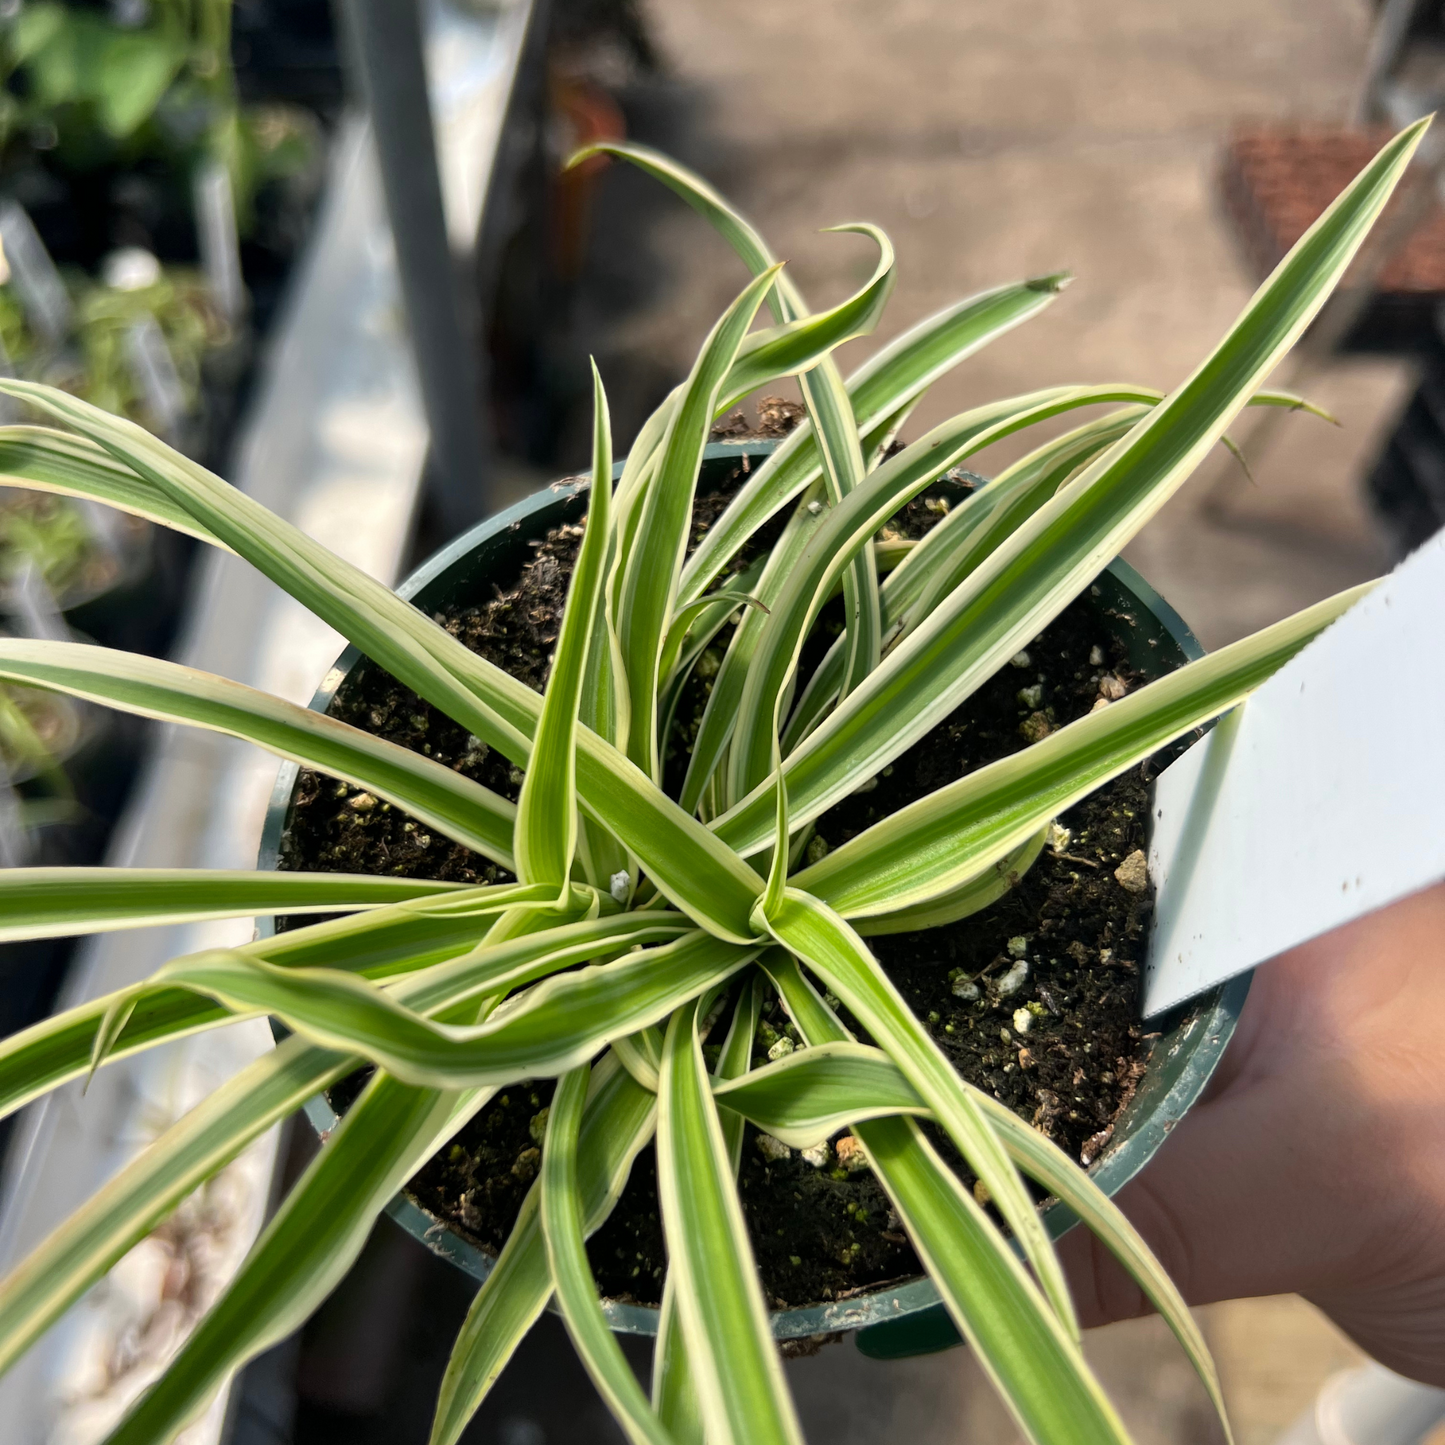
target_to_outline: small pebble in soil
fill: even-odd
[[[1125,858],[1114,871],[1115,880],[1130,893],[1141,894],[1145,892],[1148,886],[1147,860],[1143,851],[1136,849]]]
[[[1050,822],[1046,835],[1046,845],[1052,850],[1060,853],[1068,851],[1073,836],[1072,831],[1056,821]]]
[[[1030,667],[1032,660],[1029,653],[1025,650],[1021,650],[1010,659],[1011,666],[1022,669]]]
[[[816,516],[820,514],[823,509],[823,504],[819,500],[814,500],[808,503],[807,510],[810,515]]]
[[[1096,667],[1103,665],[1105,658],[1103,650],[1100,646],[1094,645],[1090,650],[1088,657],[1089,664]]]
[[[786,1037],[781,1037],[767,1050],[767,1055],[770,1061],[777,1061],[792,1054],[795,1049],[793,1040]]]
[[[974,981],[964,976],[960,976],[953,981],[951,990],[954,996],[967,1001],[977,1000],[980,996],[980,989]]]
[[[1041,741],[1053,731],[1053,726],[1044,711],[1033,711],[1029,717],[1019,724],[1018,733],[1025,741],[1031,744]]]
[[[1008,955],[1015,959],[1023,959],[1027,954],[1029,939],[1027,935],[1015,935],[1008,939],[1006,947]]]
[[[1093,704],[1090,709],[1091,713],[1103,710],[1110,706],[1110,702],[1107,698],[1100,696]]]
[[[1026,959],[1020,959],[996,980],[994,987],[999,997],[1007,997],[1017,992],[1027,980],[1029,972],[1029,965]]]
[[[806,855],[809,863],[817,863],[831,851],[829,845],[825,839],[820,836],[816,835],[807,844]]]
[[[792,1149],[782,1141],[771,1135],[761,1131],[756,1137],[756,1146],[759,1152],[766,1159],[772,1162],[776,1162],[788,1159],[792,1156]]]
[[[1013,1012],[1012,1021],[1014,1030],[1020,1034],[1028,1032],[1033,1024],[1033,1016],[1027,1008],[1019,1008]]]
[[[1039,708],[1042,698],[1044,689],[1042,683],[1037,683],[1021,689],[1016,694],[1017,700],[1020,706],[1031,710]]]
[[[529,1120],[529,1132],[531,1137],[536,1144],[541,1145],[545,1137],[550,1111],[550,1107],[544,1107]]]
[[[1098,687],[1100,696],[1111,701],[1116,701],[1125,696],[1128,690],[1126,683],[1114,674],[1105,674],[1100,680]]]
[[[799,1150],[799,1154],[802,1159],[816,1169],[825,1169],[830,1162],[831,1153],[828,1145],[825,1141],[817,1145]]]
[[[849,1173],[857,1172],[867,1168],[867,1160],[861,1143],[849,1133],[838,1140],[835,1149],[837,1160],[840,1166]]]
[[[627,871],[623,870],[611,875],[609,882],[609,891],[612,898],[620,904],[625,904],[630,888],[630,877]]]

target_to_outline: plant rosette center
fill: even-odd
[[[1161,1036],[1191,1035],[1201,1009],[1147,1030],[1139,1020],[1139,983],[1153,893],[1144,868],[1150,766],[1144,763],[1069,810],[1040,856],[996,902],[954,923],[871,938],[874,953],[955,1068],[1087,1167],[1161,1108],[1159,1098],[1132,1109]],[[815,862],[874,823],[959,776],[1022,749],[1199,654],[1191,634],[1148,588],[1109,573],[921,741],[815,822],[797,863]],[[739,1189],[768,1299],[774,1309],[807,1318],[820,1306],[858,1299],[924,1272],[900,1221],[848,1130],[797,1149],[749,1123],[741,1155]],[[410,1180],[399,1216],[432,1244],[438,1222],[452,1235],[441,1250],[483,1274],[506,1242],[538,1170],[553,1080],[535,1080],[504,1089]],[[461,581],[429,584],[426,610],[464,644],[541,693],[545,684],[583,528],[554,515],[577,513],[585,491],[570,503],[535,506],[521,528],[484,528],[520,542],[484,572],[460,562]],[[283,868],[381,874],[465,884],[508,883],[512,875],[358,788],[306,771],[284,777],[270,825],[280,844],[267,855]],[[331,715],[432,758],[515,800],[523,772],[364,658],[341,659],[342,680],[315,700]],[[588,1245],[597,1284],[624,1323],[660,1305],[666,1256],[651,1146],[637,1160],[619,1204]],[[701,655],[677,703],[666,747],[666,782],[673,793],[681,786],[710,691],[734,629],[729,623]],[[711,448],[694,507],[691,549],[776,442],[756,440]],[[906,546],[928,534],[981,479],[941,479],[890,520],[880,540]],[[760,1068],[806,1046],[779,998],[762,1008],[749,1061]],[[821,614],[800,661],[799,692],[842,629],[841,596]],[[988,1196],[946,1137],[934,1129],[934,1142],[969,1188]],[[329,1092],[330,1106],[343,1112],[367,1077],[364,1071]],[[740,574],[776,540],[764,531],[733,565]],[[703,1055],[715,1065],[731,1006],[714,1023]],[[1217,1051],[1194,1061],[1202,1081]]]

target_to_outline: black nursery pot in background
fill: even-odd
[[[1250,982],[1247,975],[1153,1023],[1159,1034],[1135,1093],[1116,1122],[1110,1142],[1089,1169],[1094,1182],[1109,1195],[1115,1193],[1145,1165],[1205,1087],[1232,1034]],[[463,534],[428,560],[396,590],[428,614],[490,601],[494,585],[511,586],[534,553],[529,544],[562,525],[580,523],[588,510],[586,480],[559,482]],[[930,1280],[917,1278],[839,1301],[776,1311],[772,1317],[775,1336],[783,1340],[857,1330],[859,1349],[881,1359],[931,1352],[960,1342]],[[1203,650],[1177,613],[1127,564],[1116,560],[1097,580],[1089,599],[1138,670],[1157,674],[1203,655]],[[403,1192],[391,1204],[390,1213],[410,1234],[481,1281],[490,1272],[495,1260]],[[282,765],[266,820],[258,863],[261,868],[275,869],[298,774],[295,764]],[[725,484],[744,457],[759,463],[774,447],[769,443],[713,443],[707,450],[698,485],[704,493]],[[648,1335],[657,1333],[657,1308],[609,1300],[604,1305],[615,1331]],[[310,706],[324,712],[362,656],[348,647],[324,679]],[[335,1127],[337,1117],[323,1097],[307,1104],[308,1117],[320,1133]],[[1073,1212],[1055,1202],[1043,1216],[1055,1238],[1075,1223]]]

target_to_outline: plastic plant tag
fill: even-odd
[[[193,193],[199,246],[203,267],[214,302],[229,323],[234,325],[243,313],[245,302],[233,192],[229,172],[220,162],[211,161],[201,165],[196,174]]]
[[[128,367],[142,395],[146,409],[152,419],[156,432],[174,440],[186,413],[185,391],[161,329],[153,316],[146,312],[130,323],[125,333],[125,354]]]
[[[1144,1015],[1152,1016],[1305,941],[1445,878],[1445,749],[1438,745],[1438,721],[1445,713],[1445,665],[1438,626],[1445,613],[1445,533],[1425,544],[1158,778],[1155,791],[1149,865],[1158,890],[1145,987]]]
[[[22,867],[30,861],[33,853],[33,844],[30,832],[26,825],[21,802],[11,782],[4,761],[0,756],[0,867]]]
[[[71,634],[62,616],[55,597],[39,566],[31,559],[24,562],[15,575],[8,597],[16,633],[20,636],[55,641],[70,641]]]
[[[0,202],[0,238],[10,282],[14,284],[28,321],[35,333],[51,346],[58,346],[71,330],[73,319],[72,303],[60,275],[25,209],[15,201]]]

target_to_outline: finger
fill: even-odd
[[[1405,1302],[1445,1276],[1445,1163],[1445,1072],[1438,1067],[1437,1023],[1445,1017],[1445,889],[1436,887],[1283,955],[1260,970],[1226,1061],[1225,1082],[1217,1095],[1188,1114],[1144,1173],[1118,1199],[1191,1303],[1296,1290],[1313,1295],[1343,1319],[1350,1299],[1371,1299],[1371,1338],[1379,1338],[1390,1297]],[[1142,1314],[1147,1307],[1138,1289],[1078,1230],[1061,1247],[1085,1324]]]

